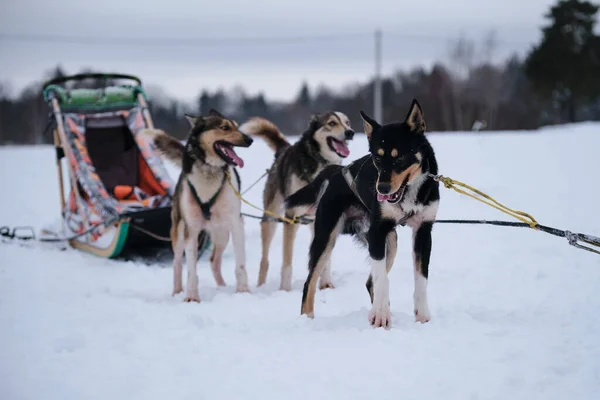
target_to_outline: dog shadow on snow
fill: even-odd
[[[316,315],[312,320],[304,316],[301,317],[305,320],[303,325],[314,331],[349,331],[347,330],[363,331],[384,330],[373,328],[369,323],[367,318],[370,310],[370,306],[365,306],[358,310],[352,311],[346,314],[338,315]],[[414,326],[414,316],[408,313],[397,311],[392,311],[392,322],[391,329],[397,328],[406,329]]]
[[[212,276],[209,276],[204,279],[200,279],[198,288],[202,304],[203,302],[212,302],[217,296],[224,295],[234,298],[237,296],[251,296],[246,299],[263,300],[273,298],[280,298],[292,296],[300,301],[305,280],[301,279],[295,279],[292,283],[292,290],[288,291],[280,290],[279,285],[279,280],[275,278],[267,281],[264,285],[257,287],[256,284],[250,286],[251,293],[237,293],[236,290],[235,282],[226,280],[227,286],[221,287],[216,286],[212,280]],[[336,276],[334,273],[334,278],[336,285],[343,286],[346,282],[345,276]],[[185,292],[173,297],[169,295],[169,299],[175,299],[182,302],[185,296]],[[324,291],[320,291],[323,295],[325,292],[333,294],[333,290],[326,289]]]

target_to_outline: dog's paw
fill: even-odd
[[[251,290],[250,290],[248,285],[246,284],[241,284],[236,287],[236,293],[251,293]]]
[[[428,309],[429,308],[423,308],[421,309],[416,309],[414,310],[415,318],[415,322],[426,323],[430,321],[431,319],[431,315]]]
[[[381,306],[377,307],[373,306],[368,316],[370,324],[376,328],[383,327],[388,330],[391,326],[391,310],[388,304]]]
[[[176,296],[178,294],[183,292],[183,288],[181,287],[174,287],[173,289],[172,296]]]
[[[288,292],[292,291],[292,287],[291,282],[281,282],[279,290],[286,291]]]
[[[227,286],[226,283],[223,278],[219,278],[221,279],[215,279],[215,284],[216,282],[217,287],[225,287]]]
[[[284,291],[288,291],[288,292],[292,290],[292,267],[293,266],[289,265],[287,266],[283,266],[281,270],[281,275],[280,290]]]
[[[196,294],[187,294],[183,301],[186,302],[195,302],[200,303],[200,298],[198,293],[194,293]]]
[[[333,289],[335,288],[334,284],[330,281],[320,281],[319,284],[319,288],[320,290],[327,289]]]

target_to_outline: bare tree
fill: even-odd
[[[465,80],[467,77],[473,65],[475,56],[475,45],[473,41],[465,37],[462,33],[457,40],[452,44],[449,53],[450,63],[450,68],[454,75],[461,80]]]
[[[498,43],[497,32],[495,29],[491,29],[485,36],[482,44],[483,62],[490,64],[494,64],[494,57],[498,47]]]
[[[497,49],[498,43],[497,35],[496,31],[492,29],[485,36],[482,42],[482,61],[475,78],[478,80],[477,85],[477,90],[481,98],[477,100],[482,103],[484,107],[482,115],[486,123],[487,127],[493,129],[496,123],[496,117],[499,106],[502,76],[501,70],[494,65],[494,55]]]
[[[452,90],[453,96],[452,107],[454,112],[457,130],[463,130],[465,113],[464,106],[464,93],[465,82],[472,68],[475,52],[475,47],[472,41],[461,34],[457,40],[452,44],[449,51],[449,59],[450,63],[449,67],[453,80]]]

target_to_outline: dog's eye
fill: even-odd
[[[221,130],[226,131],[230,130],[230,127],[227,125],[225,125],[221,127]]]
[[[332,121],[331,121],[327,124],[331,127],[334,127],[336,124],[336,122]]]

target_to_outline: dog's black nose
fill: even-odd
[[[253,139],[249,136],[244,134],[244,139],[247,145],[249,146],[253,143]]]
[[[353,137],[355,133],[353,130],[346,130],[345,133],[345,138],[349,140],[353,139]]]
[[[389,183],[378,183],[377,187],[377,191],[382,194],[388,194],[391,190],[391,184]]]

